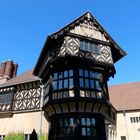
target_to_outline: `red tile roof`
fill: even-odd
[[[16,78],[12,78],[12,79],[7,81],[4,83],[0,85],[0,88],[5,87],[11,86],[19,84],[24,83],[35,81],[41,80],[39,78],[33,75],[32,76],[33,70],[34,69],[32,69],[28,71],[23,73],[23,74],[20,75],[15,77]]]
[[[128,110],[135,110],[140,109],[140,82],[133,82],[135,83],[130,83],[117,85],[111,86],[109,88],[109,92],[110,100],[113,105],[116,109],[117,111]]]

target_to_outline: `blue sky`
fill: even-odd
[[[122,83],[140,81],[140,43],[140,7],[140,0],[119,0],[115,1],[109,0],[72,0],[68,1],[64,0],[7,0],[1,0],[0,3],[0,62],[5,61],[8,59],[11,59],[19,65],[18,74],[20,74],[34,67],[38,58],[46,38],[50,34],[57,31],[76,18],[89,11],[94,15],[99,22],[113,38],[127,53],[128,55],[115,64],[116,70],[117,72],[114,79],[110,78],[109,84],[118,84]]]

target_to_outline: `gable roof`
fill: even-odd
[[[37,77],[32,75],[33,71],[33,69],[32,69],[28,71],[27,71],[20,75],[15,77],[16,78],[13,78],[0,85],[0,88],[2,88],[15,85],[29,82],[37,81],[41,80]]]
[[[135,82],[131,83],[123,84],[112,86],[109,87],[109,92],[110,100],[113,105],[116,109],[117,111],[130,110],[135,110],[140,109],[140,82]]]
[[[55,39],[64,34],[65,33],[70,32],[68,31],[74,28],[74,27],[78,25],[85,20],[85,19],[89,21],[90,19],[94,24],[99,30],[101,32],[105,35],[106,38],[108,38],[109,42],[114,45],[115,49],[120,52],[121,55],[119,59],[125,55],[126,55],[126,53],[114,40],[101,25],[96,19],[90,12],[87,12],[72,22],[61,29],[55,33],[51,34],[50,37],[51,38],[55,38]]]
[[[89,21],[89,20],[93,22],[94,24],[99,30],[109,41],[108,43],[111,45],[111,49],[114,62],[116,62],[124,56],[126,55],[126,53],[113,39],[106,31],[98,22],[92,15],[90,12],[87,12],[72,22],[61,29],[55,33],[52,34],[48,36],[43,47],[37,62],[33,73],[37,76],[39,71],[38,68],[41,64],[44,59],[43,57],[45,56],[48,49],[48,43],[52,40],[54,40],[63,35],[64,35],[68,34],[70,30],[74,28],[76,26],[77,26],[85,20]]]

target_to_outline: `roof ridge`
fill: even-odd
[[[24,72],[21,74],[11,79],[0,85],[0,88],[11,86],[19,84],[21,84],[34,81],[38,81],[39,79],[39,78],[33,75],[33,69],[35,68],[33,68],[29,70]]]

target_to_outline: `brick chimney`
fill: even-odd
[[[17,73],[18,66],[15,62],[14,64],[12,60],[8,60],[6,61],[1,63],[0,66],[0,84],[1,84],[7,81],[8,80],[9,80],[15,77]]]
[[[0,77],[3,77],[4,75],[6,64],[6,62],[2,62],[0,65]]]

